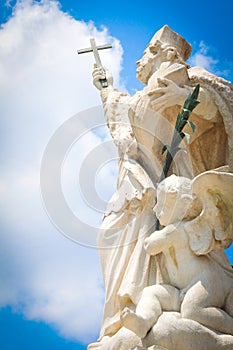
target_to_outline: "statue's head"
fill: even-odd
[[[175,32],[170,29],[166,24],[154,35],[149,44],[146,48],[142,57],[139,61],[136,62],[137,66],[137,77],[142,83],[146,84],[153,73],[160,67],[161,63],[167,61],[172,62],[176,62],[186,65],[185,61],[187,60],[191,53],[192,48],[190,44],[181,36]]]
[[[171,175],[158,184],[157,191],[157,202],[154,208],[156,215],[160,221],[163,226],[177,222],[182,221],[186,214],[193,200],[192,191],[192,181],[187,178],[174,175]]]

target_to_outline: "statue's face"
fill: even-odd
[[[162,62],[164,62],[168,61],[172,62],[176,59],[177,55],[177,52],[175,48],[168,45],[169,44],[164,44],[159,41],[154,42],[156,43],[150,43],[147,47],[142,57],[139,61],[136,62],[137,67],[136,72],[136,78],[144,84],[148,84],[147,83],[149,79],[156,70],[158,70]]]
[[[191,197],[186,195],[182,195],[177,191],[172,192],[168,192],[163,189],[157,188],[157,203],[154,208],[156,215],[159,220],[161,225],[165,226],[176,223],[182,221],[189,207],[191,201]]]
[[[136,72],[136,78],[144,84],[147,84],[148,81],[151,76],[159,67],[161,63],[160,50],[160,45],[154,46],[154,45],[150,43],[145,50],[143,55],[141,59],[140,60],[136,62],[137,67]]]

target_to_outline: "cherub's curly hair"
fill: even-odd
[[[189,179],[185,177],[177,176],[173,174],[173,175],[170,176],[166,178],[160,183],[158,185],[159,189],[161,189],[170,194],[175,193],[177,194],[178,193],[182,195],[184,194],[191,195],[192,193],[192,181]]]

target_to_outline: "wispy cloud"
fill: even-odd
[[[210,50],[210,46],[209,48],[202,40],[199,45],[199,47],[198,51],[193,54],[195,55],[192,55],[189,61],[190,61],[191,65],[200,66],[209,71],[213,71],[218,63],[219,62],[218,60],[213,58],[212,56],[208,54]]]
[[[6,0],[5,3],[6,8],[7,7],[11,7],[12,0]]]
[[[225,61],[227,60],[222,61],[220,58],[216,58],[217,54],[215,49],[212,47],[208,45],[203,41],[201,41],[198,46],[198,48],[189,59],[189,62],[191,66],[200,66],[207,70],[208,71],[213,73],[217,75],[217,76],[221,76],[227,79],[232,79],[231,73],[233,64],[233,62]]]
[[[91,54],[81,57],[77,56],[76,49],[89,46],[89,37],[94,36],[99,43],[113,43],[114,49],[101,53],[104,63],[113,73],[116,85],[119,84],[119,75],[121,68],[122,49],[119,42],[110,36],[106,28],[98,30],[93,23],[78,21],[61,11],[57,2],[46,0],[40,3],[26,0],[18,3],[9,21],[2,26],[0,32],[0,91],[1,125],[1,177],[0,182],[1,204],[1,229],[0,306],[11,305],[17,312],[21,312],[30,319],[38,319],[51,324],[64,336],[87,342],[97,337],[101,319],[103,300],[103,291],[97,251],[77,245],[62,236],[51,223],[42,205],[39,183],[40,164],[45,147],[55,130],[66,120],[78,112],[101,103],[99,94],[92,85],[91,73],[94,59]],[[69,169],[74,179],[78,164],[84,159],[80,156],[102,141],[103,137],[91,131],[76,152]],[[76,210],[81,212],[83,207],[78,205],[76,196]],[[87,218],[96,221],[95,212]]]

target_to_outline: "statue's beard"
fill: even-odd
[[[146,65],[148,66],[142,66],[138,67],[138,69],[136,71],[136,76],[138,80],[144,84],[148,84],[147,83],[149,79],[152,74],[152,66]]]
[[[161,60],[149,60],[149,62],[143,66],[144,65],[139,66],[136,71],[137,75],[136,74],[137,79],[143,83],[143,84],[147,84],[150,78],[153,74],[154,72],[158,70],[162,62]]]

